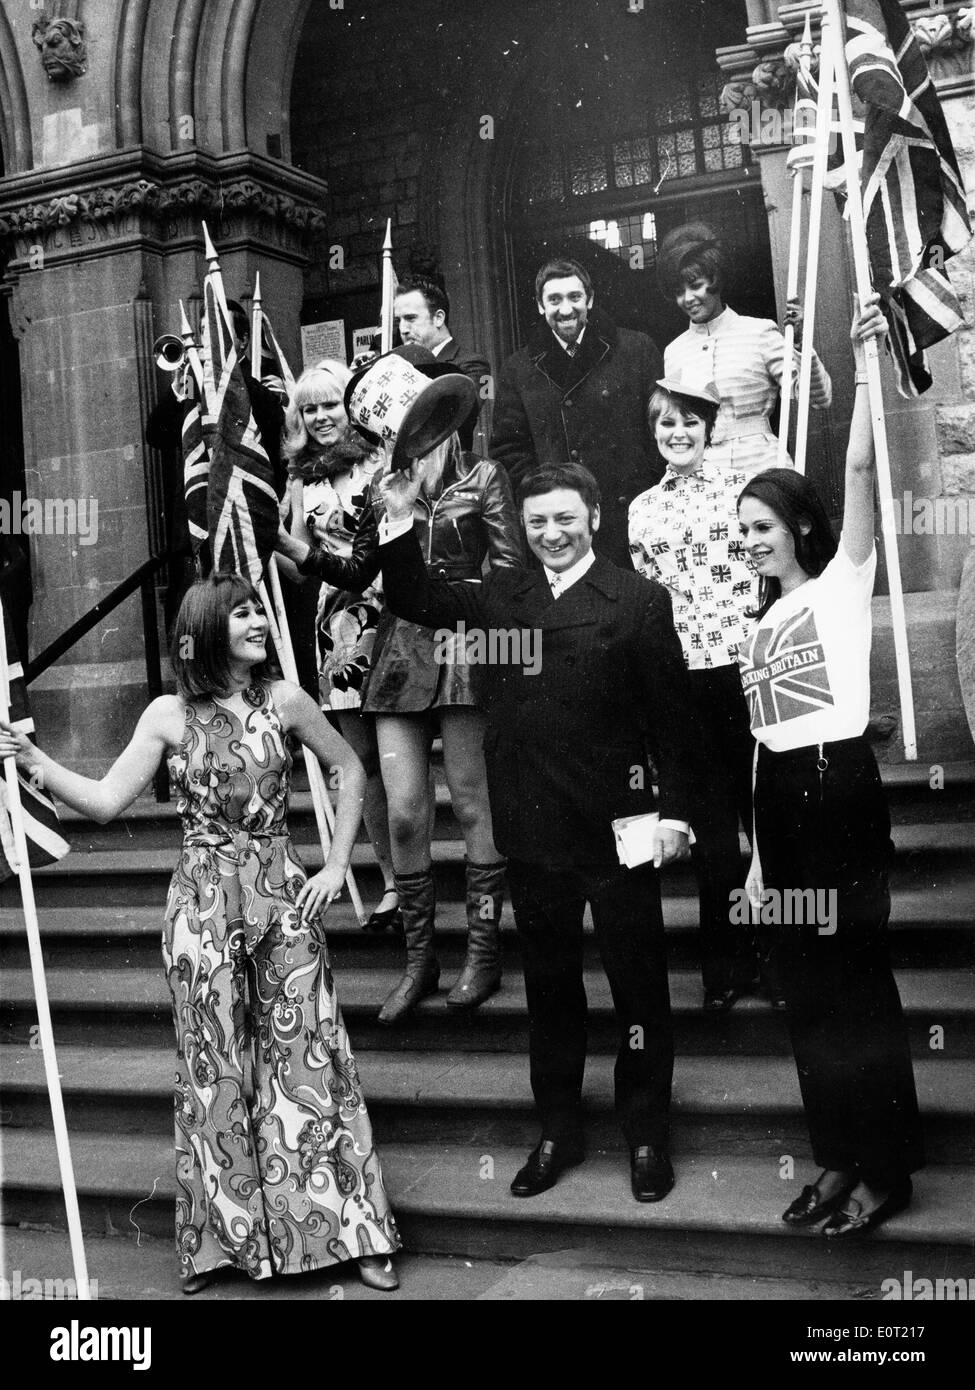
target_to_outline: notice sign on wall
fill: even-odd
[[[380,325],[369,327],[353,329],[353,340],[352,349],[353,359],[361,353],[369,352],[374,338],[381,333]]]
[[[343,318],[301,326],[301,338],[303,365],[305,369],[323,359],[336,360],[347,365],[345,342],[345,327]]]

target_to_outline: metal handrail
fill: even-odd
[[[150,700],[162,695],[162,675],[154,590],[151,581],[154,574],[175,558],[171,553],[164,553],[149,558],[103,599],[96,604],[33,660],[25,665],[24,678],[27,685],[44,672],[137,589],[141,596],[147,686]],[[165,767],[161,764],[153,778],[156,801],[169,801],[169,782]]]

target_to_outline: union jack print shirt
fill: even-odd
[[[864,732],[869,715],[870,690],[869,671],[872,624],[871,600],[876,568],[876,551],[859,567],[854,566],[842,546],[823,572],[772,605],[741,650],[740,663],[743,686],[750,709],[752,733],[774,753],[859,736]]]
[[[745,609],[754,605],[753,573],[741,545],[737,512],[737,497],[746,481],[745,475],[726,471],[705,462],[698,472],[687,475],[668,468],[662,482],[635,498],[629,509],[629,543],[634,566],[647,577],[664,584],[670,591],[675,625],[689,671],[702,670],[735,663],[748,626]]]

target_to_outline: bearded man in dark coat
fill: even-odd
[[[619,566],[630,567],[626,517],[631,499],[658,481],[664,470],[647,419],[648,402],[663,371],[661,354],[653,341],[643,333],[616,327],[608,315],[593,307],[593,289],[588,271],[576,261],[558,258],[543,265],[536,276],[536,302],[541,319],[527,344],[505,361],[498,382],[489,455],[507,469],[516,491],[523,477],[541,464],[580,463],[596,476],[603,498],[600,552]]]

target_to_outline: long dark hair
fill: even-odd
[[[837,542],[827,515],[817,493],[804,476],[791,469],[772,468],[758,474],[748,482],[739,495],[737,505],[739,510],[744,499],[751,497],[769,507],[790,532],[794,542],[796,559],[803,570],[811,577],[820,575],[837,551]],[[781,584],[777,577],[760,576],[757,607],[745,611],[748,617],[759,620],[781,596]],[[801,528],[802,523],[808,523],[808,532],[804,533]]]
[[[231,680],[228,635],[230,613],[240,603],[249,600],[262,606],[259,595],[247,579],[234,572],[217,572],[193,583],[184,596],[176,619],[171,649],[171,657],[179,693],[185,700],[214,695],[223,696],[229,693]],[[252,669],[253,682],[276,678],[279,674],[271,661],[266,659]]]

